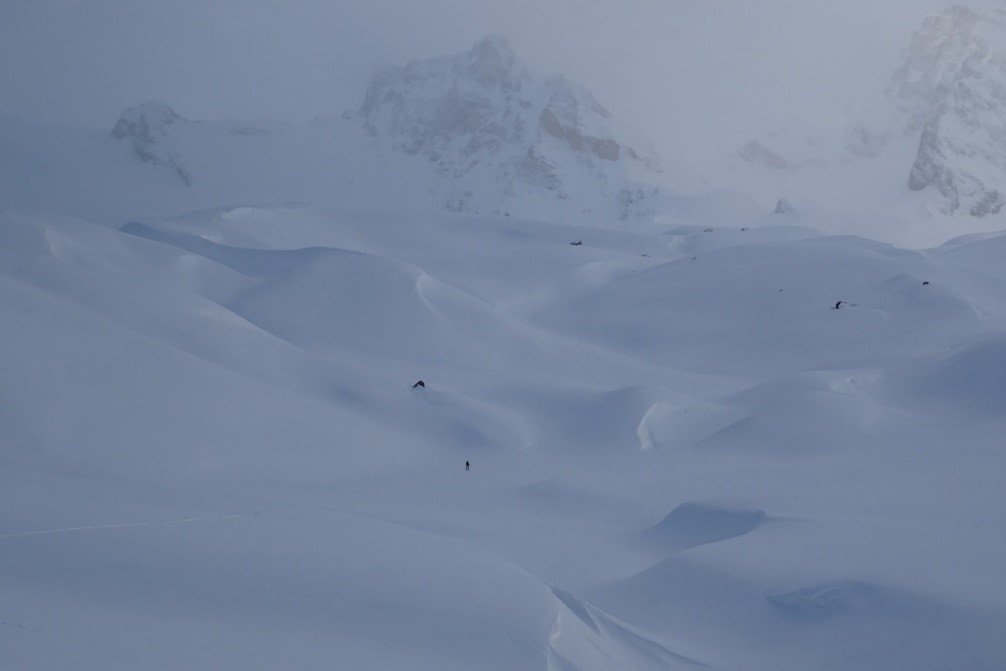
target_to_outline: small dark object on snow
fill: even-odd
[[[698,260],[698,257],[696,256],[694,256],[689,259],[693,261]]]
[[[740,230],[743,232],[745,232],[749,230],[747,227],[742,227]]]
[[[644,253],[642,255],[643,258],[648,258],[649,256],[648,254]]]
[[[581,240],[577,240],[579,241],[569,242],[570,246],[582,246],[582,244],[583,244]]]
[[[924,281],[923,284],[923,286],[928,286],[932,283],[929,281]]]
[[[426,386],[425,382],[422,380],[418,380],[412,387],[413,389],[420,388],[425,388]]]
[[[465,463],[465,469],[466,471],[470,471],[470,463],[471,462],[467,461]]]
[[[704,229],[704,232],[709,233],[707,232],[712,232],[715,230],[712,228],[708,228]]]
[[[835,310],[839,310],[843,304],[847,304],[847,302],[843,300],[837,301],[833,309]]]

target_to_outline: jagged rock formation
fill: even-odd
[[[891,135],[890,131],[879,130],[858,119],[853,119],[846,130],[845,149],[850,155],[859,158],[874,158],[878,156],[887,144]]]
[[[921,130],[917,155],[909,176],[908,185],[913,191],[934,187],[946,200],[947,212],[966,211],[977,218],[999,212],[1004,203],[999,186],[1006,181],[1006,9],[978,12],[956,5],[944,13],[927,17],[914,37],[888,87],[888,92],[908,118],[908,132]]]
[[[618,128],[608,111],[586,89],[560,76],[540,77],[521,63],[503,38],[488,36],[467,52],[455,56],[418,61],[382,72],[374,77],[359,112],[366,132],[400,152],[425,157],[444,180],[447,208],[455,211],[502,210],[526,198],[590,201],[602,194],[624,219],[643,208],[653,191],[635,182],[661,171],[658,160],[646,141]]]
[[[149,101],[123,111],[112,131],[112,135],[117,139],[129,141],[137,157],[147,163],[170,167],[184,184],[188,185],[192,182],[189,173],[182,165],[179,158],[172,149],[168,140],[169,129],[174,125],[188,123],[186,119],[177,114],[172,108],[165,104],[153,101]]]
[[[766,146],[760,140],[751,140],[741,147],[737,152],[738,157],[746,161],[764,166],[771,169],[780,170],[788,169],[792,167],[786,159]]]
[[[784,215],[793,213],[794,209],[787,199],[783,198],[778,200],[773,212],[774,214],[779,215]]]

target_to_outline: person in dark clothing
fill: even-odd
[[[470,462],[466,460],[465,465],[465,469],[466,471],[470,471]]]
[[[425,388],[426,386],[424,381],[422,380],[418,380],[412,387],[413,389],[420,388]]]

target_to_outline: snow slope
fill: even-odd
[[[1003,235],[968,237],[921,252],[784,225],[621,230],[493,217],[372,214],[287,205],[223,208],[109,226],[51,214],[5,213],[0,228],[0,290],[6,315],[0,364],[3,375],[0,640],[13,668],[97,668],[610,669],[1001,668],[1006,655],[999,633],[1006,622],[1000,483],[1006,389],[1003,385]]]

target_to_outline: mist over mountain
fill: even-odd
[[[111,131],[113,137],[131,148],[136,159],[172,175],[167,182],[219,192],[239,173],[245,186],[256,185],[234,198],[310,199],[373,208],[392,182],[408,208],[444,209],[457,213],[624,220],[655,215],[658,204],[667,204],[659,158],[646,138],[619,122],[585,88],[560,75],[538,75],[519,60],[503,37],[489,36],[461,54],[418,61],[376,73],[357,112],[319,118],[304,126],[225,121],[203,122],[183,118],[165,103],[148,102],[124,111]],[[232,156],[242,156],[239,165],[227,162]]]
[[[371,83],[359,113],[369,134],[394,150],[426,157],[439,175],[450,181],[447,208],[460,212],[475,209],[498,211],[519,208],[522,201],[548,196],[581,204],[592,201],[598,194],[621,205],[620,219],[637,213],[640,207],[629,181],[633,177],[657,179],[661,171],[658,158],[647,140],[622,128],[587,89],[563,77],[535,75],[518,59],[505,39],[494,36],[483,39],[468,52],[453,57],[414,62],[400,68],[383,70]]]
[[[817,185],[808,187],[820,190],[822,182],[850,184],[875,170],[868,161],[882,162],[886,169],[902,173],[907,190],[921,193],[923,208],[917,207],[914,216],[968,216],[980,218],[998,214],[1004,205],[1000,191],[1006,179],[1006,154],[1003,147],[1004,109],[1003,91],[1006,85],[1006,10],[1000,8],[980,12],[961,5],[926,17],[911,39],[885,88],[883,98],[878,91],[869,113],[865,117],[848,108],[839,123],[829,128],[781,131],[749,141],[736,151],[737,159],[775,172],[816,172]],[[914,200],[895,184],[887,184],[885,193],[871,194],[870,206],[894,213],[899,196],[903,208]],[[843,194],[849,198],[862,198],[864,194],[850,189]],[[886,205],[878,204],[877,196],[887,201]]]
[[[946,198],[946,208],[951,212],[964,211],[977,218],[998,213],[1004,204],[1000,189],[1006,179],[1006,149],[1003,144],[1003,130],[1006,124],[1006,8],[981,13],[957,5],[941,15],[928,17],[915,35],[903,61],[889,85],[889,92],[903,112],[909,115],[907,130],[921,129],[919,149],[909,177],[909,187],[915,191],[933,187]]]

